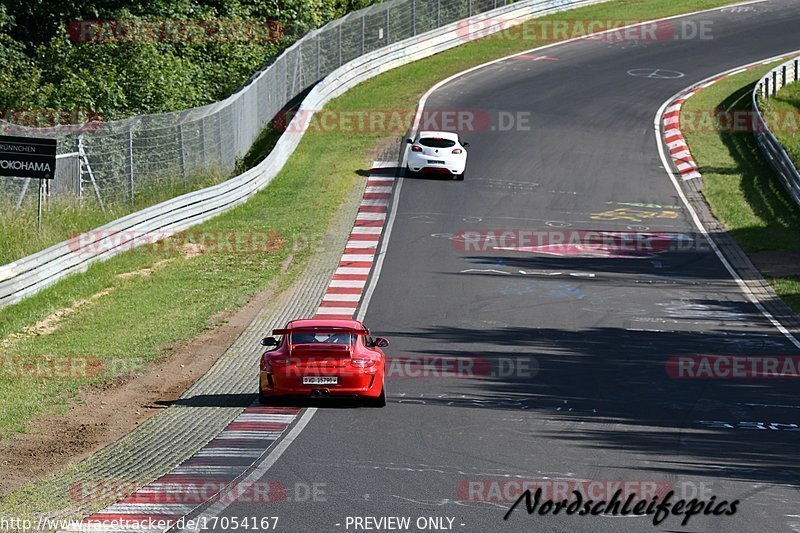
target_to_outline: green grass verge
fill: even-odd
[[[165,351],[160,347],[194,337],[211,324],[212,317],[222,311],[234,309],[275,280],[283,261],[295,246],[295,259],[286,283],[300,272],[347,193],[359,181],[358,171],[366,169],[365,151],[387,137],[388,133],[371,131],[336,132],[312,131],[305,135],[301,144],[272,184],[246,204],[191,230],[194,234],[220,231],[275,232],[283,238],[282,245],[269,254],[203,254],[193,257],[160,248],[136,250],[91,267],[86,273],[75,275],[16,305],[0,310],[0,339],[7,339],[1,354],[13,369],[19,360],[34,364],[53,356],[90,357],[120,371],[156,360]],[[489,37],[391,71],[358,86],[326,106],[331,110],[366,110],[370,109],[413,110],[421,94],[436,82],[462,70],[502,56],[540,46],[549,42],[531,39],[509,40]],[[63,399],[71,397],[82,387],[90,386],[113,376],[113,370],[97,376],[74,380],[0,378],[0,436],[22,431],[28,419],[41,413],[64,408]],[[733,3],[729,0],[655,0],[636,2],[618,0],[547,17],[558,20],[636,20],[661,17]],[[56,334],[30,336],[8,343],[8,338],[55,312],[106,290],[111,291],[61,318]],[[122,274],[148,268],[169,259],[149,276],[118,277]],[[262,145],[271,145],[268,132]],[[0,514],[5,510],[0,500]]]
[[[784,251],[800,251],[800,211],[760,152],[753,135],[748,132],[720,131],[714,128],[683,128],[684,135],[703,176],[703,192],[715,217],[722,222],[745,252]],[[697,118],[711,115],[717,112],[751,112],[752,108],[751,94],[756,81],[775,65],[773,64],[754,69],[725,79],[701,91],[687,101],[682,108],[682,122],[700,123]],[[800,279],[792,278],[769,279],[776,292],[796,311],[800,311]]]
[[[100,208],[93,196],[84,199],[82,204],[76,199],[63,198],[53,199],[43,212],[41,231],[37,231],[37,193],[36,184],[32,184],[33,189],[28,191],[18,211],[9,199],[4,199],[0,204],[0,266],[29,255],[65,240],[76,234],[91,230],[126,215],[186,193],[213,185],[231,177],[227,172],[210,170],[204,173],[173,179],[166,177],[137,191],[133,202],[105,199],[105,210]],[[86,195],[91,195],[91,187],[87,187]]]

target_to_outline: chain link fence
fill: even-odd
[[[116,121],[93,123],[79,132],[69,125],[41,130],[0,122],[0,132],[16,135],[54,137],[58,139],[59,158],[54,182],[49,188],[50,195],[93,198],[101,204],[112,202],[133,202],[137,194],[159,184],[185,182],[214,169],[228,174],[233,170],[237,159],[246,153],[264,127],[289,102],[310,86],[340,66],[366,53],[439,27],[511,3],[506,0],[392,0],[351,13],[305,35],[289,47],[268,66],[256,74],[240,89],[225,100],[200,107],[169,113],[142,115]],[[0,200],[8,200],[19,207],[26,194],[34,194],[38,187],[22,179],[1,177],[0,182]],[[570,4],[569,0],[555,0],[547,4]],[[76,167],[81,174],[75,187]]]

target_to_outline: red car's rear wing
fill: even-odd
[[[283,335],[300,332],[314,332],[318,331],[342,333],[347,333],[359,335],[370,335],[369,329],[363,328],[332,327],[330,326],[313,326],[314,327],[282,328],[273,330],[273,335]]]

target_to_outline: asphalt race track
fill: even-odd
[[[392,530],[369,522],[357,528],[353,517],[410,517],[410,531],[422,530],[420,516],[445,518],[439,528],[460,531],[614,532],[621,531],[800,531],[800,430],[800,400],[795,380],[674,379],[666,370],[669,358],[684,355],[795,355],[798,351],[747,299],[711,250],[702,246],[609,257],[589,257],[557,247],[558,255],[491,249],[465,250],[461,232],[505,229],[647,231],[692,237],[697,232],[659,158],[652,120],[660,106],[680,89],[719,72],[800,48],[800,5],[794,0],[780,0],[706,13],[674,21],[710,24],[712,38],[645,42],[578,41],[546,49],[547,61],[525,56],[492,64],[448,83],[429,97],[426,108],[528,113],[531,127],[491,128],[463,135],[471,145],[465,181],[404,179],[385,261],[364,321],[374,332],[391,340],[390,357],[418,362],[426,355],[434,368],[444,360],[476,359],[464,377],[409,376],[424,365],[398,366],[388,379],[389,405],[383,410],[324,404],[263,478],[286,486],[286,499],[271,505],[236,502],[223,510],[223,517],[279,516],[278,531],[339,531]],[[616,481],[667,486],[686,499],[741,500],[735,516],[695,515],[686,527],[673,515],[655,527],[651,517],[529,515],[522,505],[504,522],[520,481],[546,488],[566,480],[593,480],[608,488]],[[632,69],[677,71],[674,76],[631,76]],[[315,484],[320,494],[312,498],[307,489]]]

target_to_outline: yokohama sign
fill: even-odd
[[[0,176],[6,176],[26,178],[53,179],[55,174],[56,154],[56,139],[35,138],[8,136],[0,136]]]

